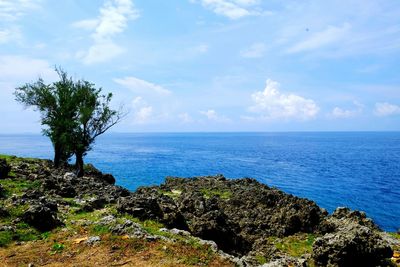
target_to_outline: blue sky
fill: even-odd
[[[0,0],[0,133],[40,132],[40,114],[15,103],[12,93],[15,87],[36,80],[39,76],[50,82],[57,78],[53,70],[55,65],[61,66],[74,77],[90,80],[107,91],[114,92],[114,107],[121,105],[130,113],[113,131],[124,132],[173,131],[330,131],[363,130],[400,130],[400,2],[396,0],[299,1],[253,0],[96,0],[89,1],[72,0]]]

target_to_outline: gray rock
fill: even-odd
[[[373,229],[354,223],[341,226],[336,232],[327,234],[320,238],[316,239],[313,245],[313,250],[312,257],[315,263],[320,266],[379,266],[388,258],[392,257],[392,250],[388,244],[384,242],[378,233]]]
[[[110,225],[116,223],[116,218],[112,215],[108,215],[100,219],[98,223],[104,225]]]
[[[64,180],[72,180],[77,179],[77,178],[76,174],[75,174],[71,172],[66,172],[63,177]]]
[[[205,240],[199,239],[199,244],[204,245],[206,245],[210,247],[212,251],[216,252],[217,250],[218,252],[218,246],[214,241],[210,240]]]
[[[0,185],[0,198],[4,198],[6,193],[5,189],[3,188],[1,184]]]
[[[5,159],[0,159],[0,179],[4,179],[8,177],[9,172],[11,171],[11,167],[7,162]]]
[[[92,245],[101,241],[101,238],[98,236],[93,236],[89,237],[86,241],[87,244]]]
[[[48,231],[62,225],[62,223],[57,217],[57,204],[53,202],[49,201],[45,198],[42,198],[33,202],[29,208],[25,213],[22,218],[25,222],[31,225],[41,231]]]

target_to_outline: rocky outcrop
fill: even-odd
[[[9,166],[6,160],[4,159],[0,159],[0,179],[4,179],[7,178],[9,173],[11,169],[11,168],[10,164]]]
[[[371,266],[382,265],[393,255],[387,238],[383,237],[380,230],[365,213],[344,208],[339,208],[330,215],[312,201],[291,195],[248,178],[240,179],[227,179],[221,175],[214,176],[187,178],[168,177],[163,185],[139,188],[133,193],[124,188],[114,185],[115,179],[112,175],[104,174],[90,165],[85,176],[80,179],[72,172],[72,168],[54,169],[49,161],[31,160],[29,162],[17,160],[11,164],[12,170],[21,180],[25,179],[35,185],[20,194],[11,194],[7,186],[7,199],[0,200],[8,205],[5,209],[0,208],[0,217],[7,217],[12,206],[28,207],[20,219],[41,231],[48,231],[62,225],[62,212],[70,210],[77,212],[90,212],[112,206],[118,213],[107,214],[97,222],[90,222],[108,227],[113,234],[149,240],[160,238],[148,233],[138,223],[128,219],[118,220],[114,217],[126,213],[140,220],[155,220],[164,224],[168,233],[185,236],[196,237],[199,242],[208,242],[213,249],[239,266],[256,266],[266,262],[265,266],[306,266],[308,260],[312,259],[317,266]],[[274,244],[270,240],[283,240],[288,237],[310,234],[316,237],[314,244],[309,243],[309,251],[300,257],[290,255]],[[5,190],[0,186],[0,198],[5,196]]]
[[[295,197],[261,184],[253,179],[243,179],[233,180],[225,179],[222,175],[212,177],[200,177],[192,179],[172,178],[167,178],[166,183],[159,187],[147,188],[141,188],[128,198],[120,200],[117,210],[145,219],[157,219],[171,227],[188,230],[194,235],[201,238],[215,241],[222,250],[235,255],[244,255],[257,248],[252,247],[255,241],[272,236],[287,236],[299,232],[312,232],[317,231],[321,222],[326,215],[325,211],[321,209],[312,201]]]
[[[45,197],[41,197],[39,200],[32,202],[29,208],[25,213],[22,218],[25,222],[31,225],[41,231],[48,231],[62,225],[62,223],[57,217],[58,207],[57,209],[57,204],[51,201],[48,201]]]
[[[325,210],[318,207],[314,202],[287,194],[279,190],[262,184],[253,179],[241,179],[233,180],[227,179],[222,176],[196,177],[191,179],[168,177],[166,182],[158,187],[148,187],[139,189],[129,197],[121,198],[118,203],[118,211],[131,214],[142,219],[156,219],[171,227],[187,230],[193,235],[203,239],[215,241],[219,248],[228,253],[236,256],[255,255],[263,255],[268,259],[273,259],[277,252],[268,242],[268,237],[284,237],[299,233],[312,233],[322,236],[314,242],[312,257],[316,264],[322,266],[350,266],[356,262],[369,266],[381,262],[390,257],[392,252],[389,246],[383,241],[378,233],[379,229],[363,212],[353,211],[346,208],[338,208],[330,217]],[[301,261],[285,257],[275,258],[275,265],[284,262],[292,262],[296,266],[301,266],[305,260]],[[244,260],[248,262],[255,258],[248,257]]]
[[[324,222],[325,225],[330,225],[332,232],[328,233],[321,237],[316,239],[313,245],[313,252],[312,257],[315,263],[320,266],[385,266],[385,261],[392,256],[393,252],[388,243],[384,241],[379,233],[379,228],[374,224],[372,220],[366,217],[365,213],[357,211],[352,211],[347,208],[337,208],[332,215],[327,218]]]

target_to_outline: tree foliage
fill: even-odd
[[[83,158],[92,147],[97,137],[105,132],[121,120],[122,116],[121,111],[113,110],[110,106],[112,94],[102,94],[102,89],[87,81],[83,80],[74,81],[65,71],[56,68],[59,77],[58,81],[51,84],[45,84],[41,77],[35,83],[29,83],[17,88],[15,92],[16,100],[28,107],[33,107],[41,113],[41,123],[44,127],[43,134],[49,137],[54,147],[54,163],[56,167],[66,163],[71,156],[75,154],[76,158],[76,164],[79,176],[83,176]]]

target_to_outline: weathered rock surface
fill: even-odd
[[[23,216],[23,220],[27,223],[31,225],[41,231],[48,231],[53,229],[63,224],[58,218],[57,215],[58,210],[57,204],[51,201],[49,201],[43,197],[38,200],[33,202]]]
[[[6,160],[4,159],[0,159],[0,179],[5,179],[8,175],[11,169],[11,168],[10,164],[9,166]]]
[[[299,198],[262,184],[253,179],[242,179],[232,180],[226,179],[221,175],[211,177],[198,177],[191,179],[169,177],[164,184],[158,187],[152,187],[140,188],[130,196],[119,200],[118,205],[118,211],[127,213],[142,219],[156,219],[171,227],[189,231],[193,235],[203,239],[215,241],[219,248],[226,252],[236,256],[255,255],[260,254],[271,259],[276,255],[276,249],[271,248],[267,241],[269,237],[284,237],[299,233],[314,233],[323,237],[318,238],[313,247],[313,259],[317,265],[348,266],[355,263],[372,264],[380,263],[391,256],[391,249],[378,233],[379,229],[363,212],[353,211],[346,208],[339,208],[330,216],[313,202],[306,199]],[[273,264],[291,264],[296,267],[304,265],[305,260],[300,261],[279,257]],[[248,262],[243,265],[253,265],[254,256],[240,259]]]
[[[316,239],[313,245],[313,252],[312,257],[317,265],[322,266],[386,266],[385,259],[390,258],[393,252],[388,242],[385,242],[379,232],[379,228],[374,224],[372,220],[366,217],[365,213],[357,211],[352,211],[347,208],[337,208],[333,214],[326,219],[325,224],[330,224],[334,230],[330,233],[328,233],[321,237]]]
[[[78,179],[71,169],[54,169],[49,161],[34,160],[29,162],[17,161],[11,165],[13,172],[25,179],[40,182],[40,186],[29,189],[21,195],[11,195],[7,201],[9,205],[25,205],[29,207],[21,219],[41,231],[48,231],[62,224],[62,212],[69,209],[68,203],[75,203],[75,212],[89,212],[104,208],[107,204],[116,204],[118,213],[126,213],[141,220],[158,220],[171,230],[164,229],[172,234],[186,236],[197,236],[201,242],[208,242],[213,251],[217,251],[240,266],[259,266],[258,256],[262,256],[268,262],[265,266],[306,266],[307,260],[311,257],[317,266],[384,266],[385,260],[393,255],[389,243],[389,237],[384,237],[379,228],[363,212],[353,211],[346,208],[338,208],[331,216],[312,201],[287,194],[275,188],[271,188],[252,179],[227,179],[221,175],[191,178],[183,178],[169,177],[161,186],[143,187],[132,193],[124,188],[114,185],[115,181],[113,175],[103,174],[91,165],[84,177]],[[308,252],[307,257],[295,258],[284,253],[270,243],[271,237],[280,239],[302,233],[311,233],[317,236],[312,248],[312,255]],[[96,222],[80,222],[107,226],[114,234],[150,240],[163,237],[150,235],[138,224],[129,220],[119,221],[112,215],[106,215]],[[8,210],[0,208],[0,216],[8,216]],[[4,190],[0,185],[0,199]]]
[[[214,240],[222,250],[237,255],[244,255],[253,249],[252,244],[257,240],[272,236],[287,236],[299,232],[316,232],[326,213],[313,202],[286,194],[279,190],[267,187],[252,179],[227,180],[222,175],[213,177],[201,177],[192,179],[172,178],[167,178],[166,183],[159,187],[147,188],[140,188],[130,197],[120,200],[118,210],[146,219],[158,219],[170,227],[188,230],[194,235],[205,239]]]

